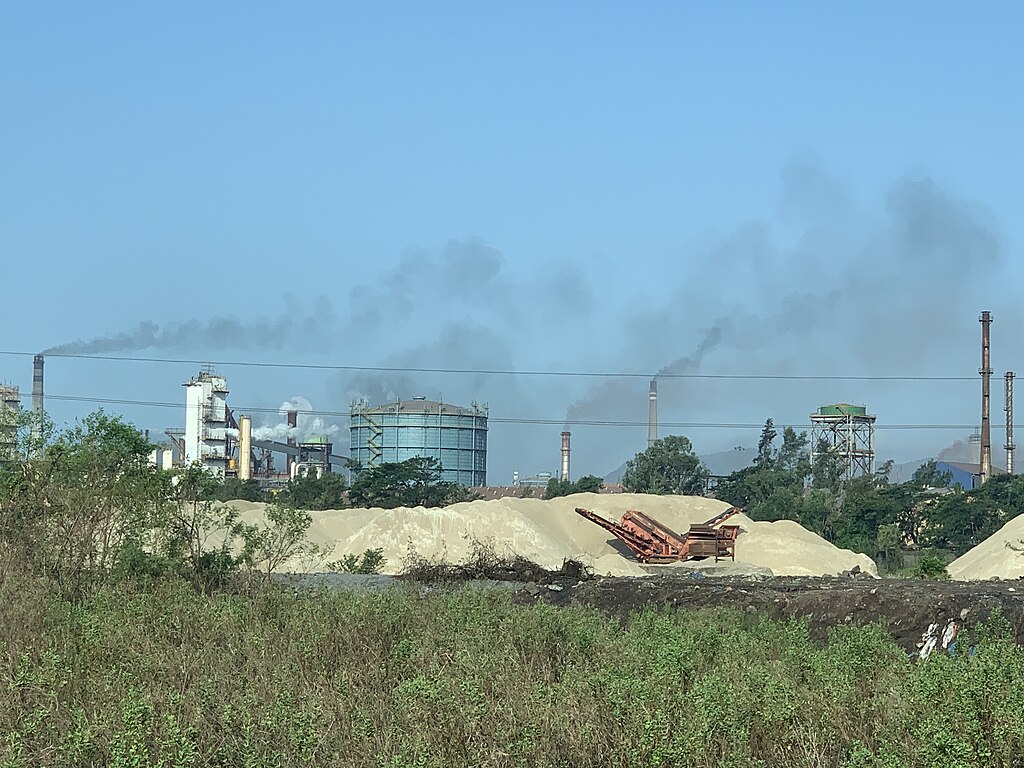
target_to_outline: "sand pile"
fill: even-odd
[[[1001,529],[974,548],[947,566],[947,570],[954,579],[963,580],[983,580],[995,577],[1006,579],[1013,579],[1024,577],[1024,552],[1018,550],[1024,550],[1024,514],[1007,522]]]
[[[626,509],[640,509],[674,530],[685,532],[690,523],[705,521],[729,506],[721,501],[697,497],[626,494],[579,494],[552,500],[506,498],[456,504],[446,508],[355,509],[314,512],[308,538],[315,544],[335,546],[333,559],[381,547],[385,553],[387,573],[401,572],[408,555],[459,562],[466,560],[479,541],[491,546],[500,554],[518,554],[547,568],[557,569],[567,557],[587,563],[600,575],[643,575],[647,573],[609,532],[575,514],[575,507],[586,507],[609,519],[618,520]],[[728,521],[742,526],[736,548],[736,562],[766,567],[777,575],[811,576],[837,574],[858,564],[862,570],[875,575],[875,565],[867,556],[839,549],[792,521],[755,522],[741,514]],[[231,502],[244,520],[251,523],[263,516],[263,503]],[[299,563],[290,563],[282,570],[304,570]]]

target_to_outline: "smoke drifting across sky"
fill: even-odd
[[[149,320],[140,322],[132,329],[92,338],[60,344],[45,350],[43,354],[108,354],[149,350],[181,350],[212,349],[253,350],[266,349],[279,350],[287,348],[324,350],[325,344],[329,346],[332,335],[323,331],[334,327],[336,320],[332,306],[326,298],[320,297],[313,302],[313,306],[301,305],[292,299],[285,299],[286,309],[274,318],[258,317],[248,321],[232,316],[220,316],[208,319],[172,320],[160,324]]]
[[[911,174],[894,182],[880,201],[864,203],[814,163],[795,162],[784,172],[781,198],[772,222],[748,220],[727,233],[677,234],[674,254],[660,263],[630,253],[588,258],[567,254],[542,273],[523,273],[514,258],[478,239],[454,240],[437,249],[410,249],[390,268],[369,276],[333,302],[346,309],[338,314],[324,298],[312,310],[296,305],[271,318],[252,322],[230,318],[140,324],[134,330],[56,346],[49,352],[104,353],[156,350],[281,350],[329,353],[333,362],[397,367],[630,371],[648,375],[713,372],[722,374],[935,375],[976,373],[978,310],[994,310],[994,364],[1002,370],[1022,351],[1008,332],[1018,315],[1002,274],[1005,262],[999,234],[983,209],[949,194],[925,174]],[[636,428],[574,427],[573,474],[604,474],[645,446],[648,381],[643,379],[580,379],[364,372],[331,374],[325,384],[329,410],[344,410],[350,400],[362,397],[374,402],[421,395],[457,403],[488,402],[493,417],[519,419],[631,421]],[[807,422],[807,414],[823,402],[866,402],[883,423],[973,423],[976,387],[901,384],[667,379],[659,387],[659,416],[666,422]],[[534,425],[491,422],[490,481],[505,482],[515,467],[525,474],[557,467],[561,423]],[[952,435],[909,433],[879,437],[879,453],[934,451]],[[756,439],[756,434],[718,429],[688,433],[699,450],[714,451]],[[627,258],[637,262],[635,271],[620,267]]]

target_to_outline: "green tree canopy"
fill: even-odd
[[[942,488],[947,487],[952,480],[953,476],[952,472],[939,470],[936,460],[929,460],[916,469],[913,474],[911,482],[918,487],[927,488]]]
[[[385,463],[363,469],[353,481],[349,495],[352,506],[390,508],[419,506],[438,507],[469,499],[469,495],[466,489],[456,483],[443,480],[441,464],[432,457],[415,457],[398,463]]]
[[[597,476],[585,475],[575,481],[563,480],[556,478],[552,478],[548,481],[543,498],[549,499],[566,496],[578,493],[598,493],[603,487],[603,480]]]
[[[704,492],[709,472],[693,451],[690,441],[685,436],[668,436],[656,441],[644,451],[628,461],[622,480],[625,491],[638,493],[699,495]]]
[[[346,494],[349,485],[341,474],[326,473],[322,477],[309,476],[292,479],[278,495],[280,502],[299,509],[316,511],[343,508],[347,505]]]

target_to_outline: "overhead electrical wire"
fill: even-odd
[[[484,368],[457,368],[398,366],[369,366],[299,363],[277,363],[261,361],[143,357],[51,352],[44,357],[90,360],[168,364],[211,365],[230,367],[388,373],[418,373],[474,375],[549,377],[668,379],[817,381],[950,382],[976,382],[977,376],[872,375],[743,374],[689,373],[614,372],[594,371],[490,369]],[[0,355],[32,357],[36,353],[0,350]]]
[[[489,423],[536,425],[563,425],[608,427],[647,428],[648,421],[585,419],[566,419],[498,417],[487,416]],[[66,395],[46,394],[48,400],[156,408],[185,409],[185,403]],[[659,426],[664,428],[685,429],[761,429],[765,426],[761,423],[700,422],[682,422],[660,421]],[[875,430],[959,430],[976,429],[978,424],[876,424]],[[232,406],[231,411],[238,413],[283,415],[284,411],[278,408]],[[349,417],[349,412],[337,411],[296,409],[303,415],[327,417]],[[792,427],[799,429],[807,428],[806,424],[787,424],[777,423],[776,428]],[[26,393],[21,398],[28,400],[31,396]]]

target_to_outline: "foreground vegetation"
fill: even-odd
[[[6,579],[0,586],[0,670],[6,695],[0,698],[0,765],[5,766],[394,766],[1020,766],[1024,747],[1024,653],[992,628],[972,653],[912,663],[879,628],[839,627],[825,647],[810,640],[805,626],[724,612],[644,612],[624,624],[587,609],[513,605],[509,594],[467,587],[424,595],[413,591],[298,594],[267,588],[252,596],[200,594],[181,579],[105,586],[76,604],[57,597],[37,580]]]

